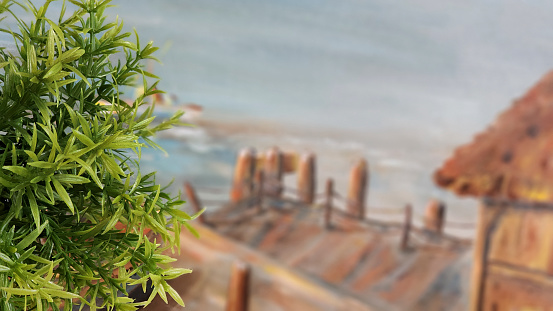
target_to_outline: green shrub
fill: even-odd
[[[182,300],[166,281],[191,271],[168,266],[174,259],[161,253],[168,249],[179,248],[179,231],[183,224],[191,230],[187,222],[193,218],[177,208],[183,201],[166,193],[156,182],[154,173],[141,174],[139,164],[142,146],[157,147],[150,137],[158,131],[168,129],[178,121],[180,114],[153,126],[152,105],[142,114],[137,111],[157,91],[158,78],[144,70],[143,61],[151,58],[156,49],[151,42],[142,47],[136,34],[136,43],[127,40],[132,34],[122,32],[122,21],[107,22],[104,13],[111,0],[74,0],[64,1],[58,22],[48,19],[45,14],[51,1],[38,8],[29,2],[24,6],[13,0],[2,0],[0,4],[0,12],[16,20],[19,31],[0,29],[14,36],[15,50],[0,49],[0,199],[0,310],[60,310],[69,310],[76,304],[89,304],[93,310],[98,306],[119,310],[134,310],[140,304],[127,297],[127,286],[152,281],[154,288],[148,302],[158,295],[167,301],[167,293],[182,305]],[[144,94],[129,105],[122,100],[124,87],[133,85],[138,80],[144,86]],[[31,23],[18,18],[17,10],[25,8],[35,16]],[[151,230],[157,240],[148,239],[144,233]],[[68,6],[75,10],[73,14],[65,14]]]

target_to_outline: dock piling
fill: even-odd
[[[334,182],[332,178],[328,178],[326,182],[326,190],[325,192],[326,198],[324,216],[324,225],[326,229],[330,229],[331,227],[332,206],[333,202],[334,188]]]
[[[246,148],[241,151],[238,156],[234,172],[233,181],[230,196],[230,202],[236,203],[246,198],[250,197],[253,193],[253,179],[255,170],[256,160],[255,154],[255,150],[250,148]]]
[[[313,204],[315,195],[316,187],[316,157],[313,153],[309,153],[301,157],[298,168],[298,192],[299,200],[307,204]]]
[[[402,229],[402,235],[400,244],[400,248],[404,251],[408,249],[409,245],[409,240],[412,223],[412,208],[411,204],[407,204],[405,207],[405,218],[404,223]]]
[[[256,181],[256,191],[257,189],[255,207],[258,211],[259,213],[262,209],[263,205],[263,201],[265,193],[265,181],[266,179],[264,171],[260,170],[256,172],[255,183]]]
[[[425,211],[424,220],[424,227],[426,231],[439,235],[441,235],[443,231],[443,227],[445,218],[445,212],[446,212],[444,203],[436,199],[432,199],[428,204]]]
[[[283,188],[282,183],[284,164],[284,154],[275,146],[267,151],[266,156],[264,168],[268,189],[267,194],[273,197],[277,198],[281,197]]]
[[[364,219],[366,214],[365,209],[365,205],[367,193],[367,188],[369,176],[367,163],[365,159],[360,159],[352,169],[350,173],[348,197],[347,208],[349,213],[360,219]]]
[[[227,297],[226,311],[247,311],[248,309],[249,288],[250,276],[250,268],[248,264],[241,261],[237,261],[233,263],[231,269],[231,273],[230,280],[228,288]]]

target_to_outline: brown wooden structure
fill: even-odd
[[[256,161],[255,149],[247,148],[242,150],[239,154],[237,159],[237,163],[235,167],[232,185],[231,189],[230,198],[231,202],[238,202],[252,195],[254,182],[253,180],[256,168]]]
[[[228,287],[226,308],[225,311],[248,311],[249,298],[250,284],[249,286],[250,272],[250,267],[245,262],[241,261],[237,261],[232,264],[231,270],[230,281]]]
[[[232,301],[226,299],[231,281],[231,266],[237,259],[250,264],[250,295],[248,305],[250,311],[293,310],[317,311],[322,310],[383,310],[418,310],[422,311],[443,310],[461,311],[467,309],[468,291],[468,278],[471,267],[470,243],[450,238],[428,242],[423,229],[411,228],[411,238],[408,249],[404,247],[404,232],[402,224],[388,224],[371,221],[361,221],[342,212],[335,210],[332,216],[332,227],[328,230],[322,222],[326,208],[313,208],[290,201],[277,208],[265,207],[260,213],[255,207],[229,205],[217,212],[206,215],[206,225],[196,224],[201,241],[185,231],[181,236],[182,247],[178,266],[194,268],[194,273],[172,281],[171,285],[180,293],[187,304],[186,310],[225,310]],[[161,299],[157,299],[146,310],[160,310],[164,304]],[[181,310],[174,302],[169,310]]]
[[[497,120],[487,131],[476,136],[473,142],[457,149],[454,154],[435,174],[436,183],[461,195],[471,195],[483,198],[479,211],[479,223],[475,239],[474,264],[472,273],[470,310],[512,311],[533,310],[553,310],[553,227],[553,72],[550,72],[508,110],[500,115]]]
[[[433,233],[438,234],[442,234],[443,230],[444,223],[445,217],[445,207],[444,203],[433,198],[428,204],[425,211],[424,220],[424,225],[426,230]]]
[[[348,195],[348,202],[347,207],[349,212],[353,215],[360,219],[365,219],[365,208],[368,183],[369,176],[368,175],[368,167],[367,163],[365,159],[360,159],[355,165],[352,169],[350,173],[350,181]]]
[[[361,218],[358,209],[350,210],[350,198],[364,198],[368,193],[368,188],[358,185],[352,196],[343,196],[335,192],[333,179],[327,181],[324,193],[317,194],[313,189],[309,201],[305,201],[305,192],[280,185],[284,195],[279,198],[263,192],[269,182],[267,165],[256,161],[258,168],[265,168],[264,174],[258,170],[253,179],[257,183],[251,186],[252,191],[237,202],[224,204],[220,209],[205,214],[202,222],[197,222],[194,226],[201,236],[199,240],[186,231],[181,234],[182,247],[177,266],[194,268],[193,273],[171,281],[171,285],[180,293],[187,304],[186,310],[238,310],[261,311],[294,310],[311,311],[320,310],[359,311],[380,310],[461,311],[467,309],[469,276],[471,268],[471,242],[416,226],[413,221],[415,216],[411,205],[394,209],[370,208],[371,214]],[[300,160],[296,170],[314,178],[315,164],[314,155],[309,155]],[[399,220],[395,222],[378,221],[368,217],[382,211],[397,213]],[[146,310],[161,310],[165,303],[158,298]],[[351,171],[369,172],[364,160]],[[169,305],[169,310],[182,310],[174,303]],[[424,215],[416,215],[418,222],[424,224]],[[441,220],[443,226],[445,207],[442,203]]]
[[[302,157],[299,162],[297,175],[299,200],[306,204],[311,204],[315,201],[316,185],[316,158],[314,154],[310,153],[303,156]]]
[[[266,191],[265,191],[267,195],[272,196],[278,198],[282,195],[282,182],[284,170],[284,154],[280,151],[278,147],[274,147],[266,152],[264,169],[266,177],[267,184]]]

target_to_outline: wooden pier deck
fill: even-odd
[[[279,206],[274,202],[268,202],[270,207],[259,208],[246,204],[230,205],[216,212],[206,215],[206,225],[196,225],[201,237],[201,241],[187,233],[183,233],[182,248],[178,265],[194,268],[194,273],[177,280],[175,287],[189,303],[186,310],[224,310],[231,263],[238,259],[252,265],[249,310],[461,310],[465,310],[467,299],[472,256],[469,243],[463,240],[434,235],[423,230],[414,230],[407,249],[400,248],[403,226],[372,221],[360,221],[342,213],[334,213],[330,229],[323,226],[324,208],[310,207],[293,202],[279,201]],[[167,310],[180,310],[176,305]],[[150,310],[157,310],[154,303]]]
[[[187,304],[186,310],[266,311],[293,310],[340,310],[367,311],[371,310],[458,311],[467,309],[472,257],[472,241],[446,235],[443,231],[444,225],[455,225],[445,221],[445,207],[441,202],[431,201],[422,220],[423,228],[413,226],[413,209],[409,206],[395,210],[364,207],[368,177],[367,164],[363,159],[351,171],[352,188],[347,198],[334,192],[332,179],[327,181],[325,193],[317,194],[314,183],[315,163],[313,155],[305,156],[298,164],[298,189],[286,188],[281,181],[281,173],[270,175],[272,169],[255,170],[256,161],[251,152],[242,152],[238,160],[230,198],[221,208],[203,215],[195,221],[195,227],[202,239],[198,239],[188,232],[181,233],[181,251],[176,266],[193,268],[195,272],[172,281],[171,285],[180,293]],[[197,211],[202,208],[202,204],[191,184],[186,184],[187,199]],[[175,303],[170,301],[167,307],[159,297],[146,310],[183,310]],[[371,217],[379,212],[399,214],[402,220],[394,222],[378,221]],[[236,264],[243,267],[241,275],[231,274]],[[340,208],[335,203],[339,199],[343,203]],[[285,194],[294,192],[295,198]]]

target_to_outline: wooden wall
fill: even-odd
[[[507,310],[512,311],[553,310],[553,207],[549,206],[488,201],[480,206],[479,225],[475,242],[475,258],[471,288],[472,292],[471,309],[481,311],[485,310],[498,311]]]

